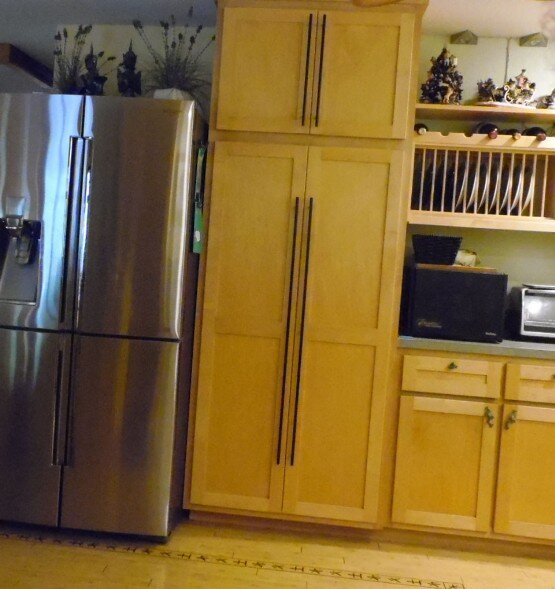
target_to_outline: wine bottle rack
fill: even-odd
[[[452,140],[442,143],[435,133],[426,135],[416,144],[414,158],[414,172],[409,219],[411,223],[541,231],[555,231],[555,149],[549,149],[540,142],[528,137],[517,141],[506,137],[490,140],[486,136],[460,137],[458,141]]]

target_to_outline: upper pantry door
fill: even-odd
[[[406,138],[412,73],[415,15],[406,13],[390,13],[329,11],[319,13],[318,20],[317,61],[313,94],[313,115],[310,133],[322,135],[383,138]]]
[[[316,11],[248,8],[225,8],[224,17],[217,118],[218,129],[309,134],[313,65],[314,59]]]

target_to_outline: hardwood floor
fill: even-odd
[[[324,529],[321,534],[265,531],[186,522],[178,527],[166,545],[102,535],[81,534],[24,527],[0,526],[0,589],[76,589],[93,587],[97,589],[169,589],[218,588],[373,589],[397,587],[419,587],[435,589],[555,589],[555,563],[551,561],[452,552],[435,549],[368,542],[362,539],[349,539],[326,536]]]

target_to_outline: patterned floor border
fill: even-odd
[[[111,543],[106,541],[85,539],[75,539],[37,534],[0,532],[0,539],[12,540],[43,544],[138,555],[209,564],[223,565],[288,573],[301,574],[347,580],[373,582],[402,587],[416,587],[426,589],[465,589],[464,584],[460,582],[439,581],[412,577],[396,576],[340,569],[278,563],[254,559],[244,559],[233,557],[224,557],[185,551],[169,550],[163,547],[134,544]]]

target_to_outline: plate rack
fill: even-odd
[[[531,137],[524,137],[520,140],[504,137],[491,140],[484,135],[469,137],[459,134],[444,136],[438,133],[429,133],[417,140],[414,155],[414,171],[409,222],[429,224],[490,227],[527,229],[538,226],[538,230],[555,231],[555,147],[551,138],[545,142],[540,142]]]

